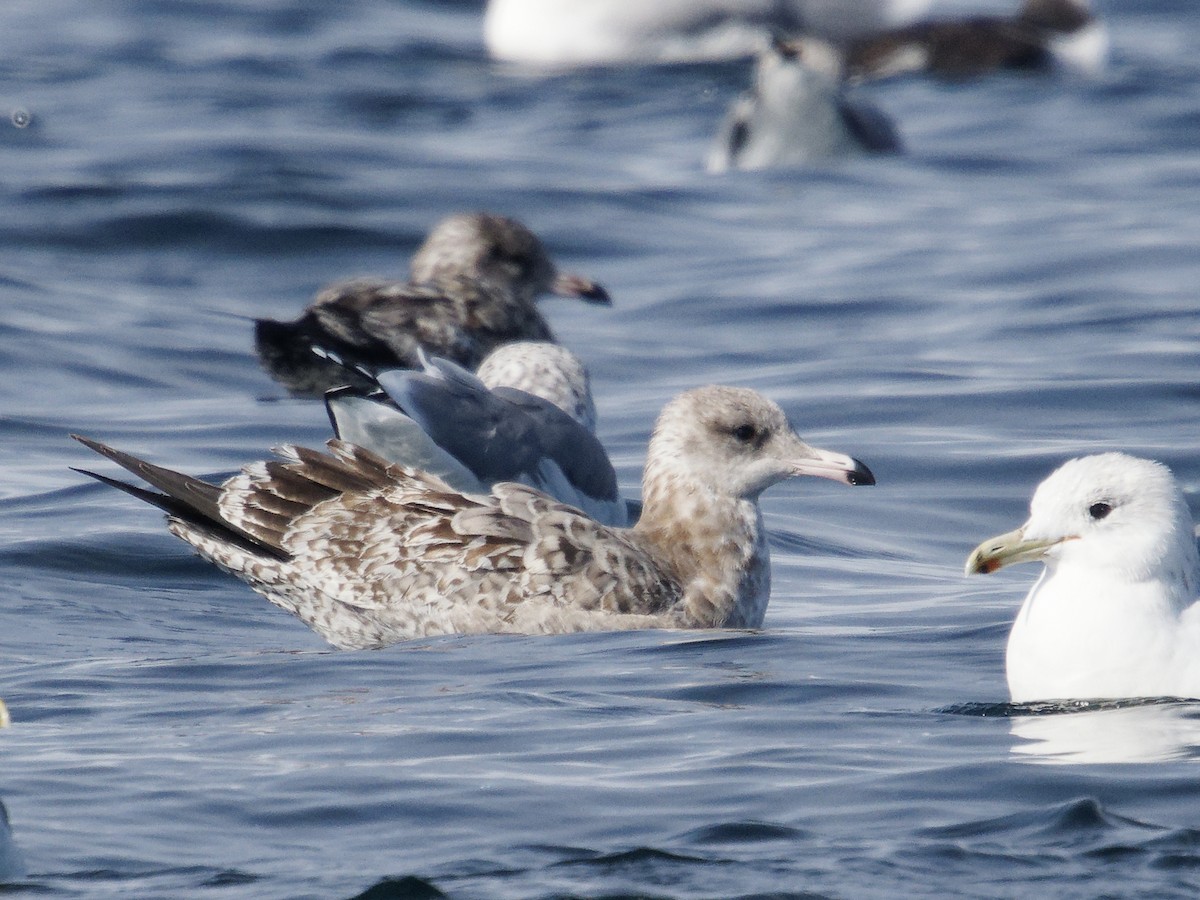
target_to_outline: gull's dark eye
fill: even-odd
[[[775,50],[784,60],[792,60],[800,58],[802,54],[802,50],[800,44],[776,36],[774,43]]]
[[[1095,520],[1101,520],[1108,516],[1112,511],[1112,507],[1109,503],[1103,502],[1098,502],[1091,505],[1088,510],[1090,517]]]
[[[731,433],[736,440],[742,443],[751,443],[758,437],[758,430],[752,424],[743,424],[734,428]]]

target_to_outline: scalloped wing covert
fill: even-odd
[[[680,600],[681,590],[630,533],[609,528],[527,486],[499,483],[490,495],[459,495],[434,476],[384,461],[368,451],[336,440],[329,442],[330,455],[295,447],[282,448],[286,460],[255,464],[225,484],[220,503],[222,518],[234,528],[288,552],[287,561],[266,560],[221,540],[211,529],[174,519],[171,530],[215,563],[237,574],[277,604],[293,612],[340,646],[375,646],[405,637],[448,632],[570,631],[637,626],[623,617],[660,616]]]

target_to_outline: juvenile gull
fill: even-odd
[[[350,387],[326,393],[326,404],[337,438],[367,449],[388,460],[435,474],[460,493],[486,493],[495,482],[510,481],[532,486],[608,525],[626,526],[630,517],[627,504],[619,495],[616,474],[607,454],[594,433],[595,411],[587,371],[579,357],[562,346],[541,342],[517,342],[499,347],[486,357],[476,376],[448,361],[436,357],[424,359],[423,370],[387,370],[374,374],[380,389],[365,395]]]
[[[492,348],[513,340],[554,341],[552,331],[535,304],[539,294],[552,293],[606,305],[611,302],[603,288],[582,276],[558,272],[538,237],[515,219],[484,213],[455,214],[438,223],[412,259],[408,282],[366,278],[335,284],[322,290],[300,318],[290,323],[258,318],[255,324],[255,346],[264,369],[295,394],[315,394],[347,382],[346,370],[313,352],[314,347],[327,350],[346,362],[371,368],[420,366],[416,351],[423,349],[473,370]]]
[[[698,628],[761,626],[769,595],[770,573],[767,538],[757,498],[766,487],[793,476],[812,475],[854,484],[874,484],[870,470],[852,458],[807,446],[795,433],[779,406],[749,389],[712,386],[687,391],[666,405],[655,426],[644,472],[642,517],[630,530],[609,528],[527,486],[501,482],[488,495],[462,495],[434,476],[386,461],[370,452],[338,440],[329,441],[329,454],[289,445],[279,453],[285,460],[253,464],[219,487],[153,465],[85,438],[79,440],[161,490],[161,494],[88,472],[87,474],[167,510],[169,529],[211,561],[242,578],[272,602],[300,617],[335,646],[345,649],[379,647],[424,634],[498,632],[543,633],[659,627]]]
[[[1057,63],[1088,71],[1100,68],[1107,53],[1107,29],[1092,14],[1087,0],[1025,0],[1018,12],[1010,17],[983,16],[954,20],[921,22],[852,41],[847,48],[847,76],[857,79],[879,78],[910,72],[927,72],[944,77],[967,77],[1001,70],[1042,69]]]
[[[848,98],[843,90],[842,63],[839,52],[826,43],[807,38],[788,41],[775,41],[756,61],[754,87],[733,103],[719,131],[708,158],[708,171],[718,173],[733,169],[755,170],[781,166],[798,166],[869,153],[898,152],[902,145],[893,125],[883,112],[865,102]]]
[[[1169,470],[1163,464],[1118,453],[1107,453],[1070,460],[1042,482],[1032,498],[1029,520],[1017,530],[982,542],[969,556],[966,573],[989,573],[1016,562],[1041,561],[1046,569],[1027,596],[1010,634],[1007,650],[1007,677],[1013,701],[1177,696],[1200,699],[1200,563],[1192,519],[1186,502]]]

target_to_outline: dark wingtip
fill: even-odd
[[[854,459],[855,468],[847,474],[847,480],[850,485],[855,486],[868,486],[875,485],[876,481],[875,477],[869,468],[859,460]]]
[[[77,433],[70,433],[69,437],[79,442],[90,449],[102,455],[112,458],[113,450],[105,444]],[[84,474],[92,475],[92,473],[84,471]]]

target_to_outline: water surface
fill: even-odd
[[[0,736],[0,791],[23,863],[12,891],[43,896],[356,897],[634,896],[1194,896],[1200,888],[1200,710],[1184,702],[1054,713],[1005,708],[1003,642],[1033,568],[967,581],[961,563],[978,540],[1019,525],[1036,482],[1070,455],[1117,448],[1164,460],[1199,498],[1196,284],[1200,283],[1200,14],[1185,1],[1100,5],[1113,30],[1113,62],[1099,77],[1008,77],[950,85],[911,79],[873,87],[869,96],[899,122],[908,155],[798,171],[708,177],[702,161],[724,107],[749,79],[740,63],[534,75],[490,63],[481,51],[478,2],[252,0],[64,2],[9,3],[0,14],[0,293],[0,562],[8,585],[0,610],[0,691],[15,720]],[[654,414],[677,391],[707,381],[753,386],[782,402],[806,439],[865,459],[880,481],[869,491],[812,481],[775,488],[764,500],[774,556],[774,593],[763,632],[425,639],[377,652],[341,653],[170,538],[156,513],[69,470],[98,463],[65,435],[78,430],[185,471],[224,475],[282,440],[318,444],[328,433],[319,405],[289,398],[261,372],[251,352],[250,316],[291,317],[324,282],[358,273],[400,274],[428,226],[449,211],[480,208],[517,215],[544,237],[561,265],[603,281],[617,302],[611,311],[548,300],[553,328],[592,368],[601,425],[625,491],[634,496]]]

